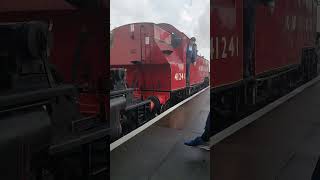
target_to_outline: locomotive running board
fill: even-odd
[[[154,118],[147,122],[143,125],[134,130],[128,134],[122,137],[116,141],[110,144],[110,151],[111,151],[132,138],[136,135],[143,131],[170,113],[180,106],[184,104],[190,100],[197,96],[208,89],[211,86],[208,86],[197,93],[184,100],[172,107],[167,110]]]
[[[248,125],[274,109],[282,104],[300,93],[305,89],[313,85],[319,81],[320,80],[320,76],[317,76],[317,77],[303,85],[293,90],[293,91],[286,95],[280,98],[266,106],[250,115],[220,132],[210,138],[210,144],[209,142],[210,147],[211,147],[228,137],[230,136],[242,128]]]

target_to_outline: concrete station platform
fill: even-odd
[[[156,123],[140,133],[110,152],[110,176],[111,180],[186,180],[210,180],[210,152],[197,148],[190,147],[183,145],[184,141],[202,134],[206,119],[210,109],[210,91],[209,88],[170,113]]]
[[[313,171],[320,154],[320,81],[317,81],[314,85],[310,86],[295,96],[240,130],[216,144],[211,151],[211,161],[212,179],[217,180],[310,180]]]

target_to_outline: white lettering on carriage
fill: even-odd
[[[175,80],[180,81],[185,79],[185,73],[176,73],[175,76]]]
[[[222,36],[223,37],[219,37],[211,38],[211,44],[210,42],[211,50],[211,59],[215,58],[216,59],[225,59],[229,57],[239,56],[239,38],[237,37],[232,36],[229,38]],[[220,44],[223,48],[221,49],[219,48]]]

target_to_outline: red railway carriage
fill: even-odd
[[[316,29],[316,9],[317,3],[313,0],[283,0],[279,1],[273,0],[211,0],[211,65],[211,109],[219,115],[219,112],[230,112],[221,114],[234,114],[240,111],[245,111],[251,107],[267,102],[271,98],[280,96],[281,92],[285,92],[309,80],[317,75],[317,63],[318,59],[315,51]],[[230,118],[220,118],[225,120]]]
[[[144,99],[152,99],[152,106],[158,111],[166,109],[173,99],[182,97],[195,91],[202,87],[204,83],[208,81],[209,74],[208,70],[209,62],[202,57],[197,56],[196,61],[190,65],[190,73],[189,86],[187,86],[186,70],[187,56],[187,49],[190,39],[183,33],[178,30],[174,27],[168,24],[140,23],[134,23],[115,28],[111,33],[111,54],[110,61],[111,67],[124,67],[127,71],[127,79],[128,87],[137,89],[136,94]]]
[[[254,22],[255,30],[254,34],[255,38],[253,58],[254,63],[254,76],[259,77],[264,74],[290,67],[293,65],[296,66],[301,64],[303,48],[313,47],[315,38],[316,4],[313,0],[299,0],[291,1],[287,0],[279,1],[261,1],[257,0],[257,4],[255,8],[256,13]],[[211,45],[212,49],[211,56],[211,66],[212,72],[211,87],[216,88],[236,83],[243,80],[244,59],[243,55],[245,50],[243,37],[244,29],[244,10],[247,10],[243,6],[246,0],[212,0],[211,11]]]
[[[205,57],[199,56],[198,56],[196,61],[195,62],[190,68],[190,75],[191,73],[190,80],[190,85],[193,86],[203,83],[205,79],[209,76],[209,65],[210,67],[209,61],[204,58]],[[176,76],[175,78],[177,78]]]
[[[238,83],[243,80],[243,48],[242,44],[243,40],[243,23],[242,0],[235,1],[233,0],[213,0],[211,8],[211,55],[211,88],[217,88],[226,86]]]
[[[309,47],[314,47],[314,43],[316,30],[316,5],[314,0],[297,0],[291,1],[285,0],[283,1],[276,1],[275,4],[274,11],[270,13],[270,7],[268,7],[261,5],[257,8],[256,33],[255,73],[258,76],[274,71],[291,68],[294,66],[300,65],[302,58],[303,49]]]

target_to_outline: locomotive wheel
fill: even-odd
[[[154,105],[154,109],[152,110],[151,110],[152,112],[151,113],[155,115],[157,115],[161,113],[161,106],[160,102],[158,98],[154,96],[148,97],[149,101],[150,99],[151,101]]]

